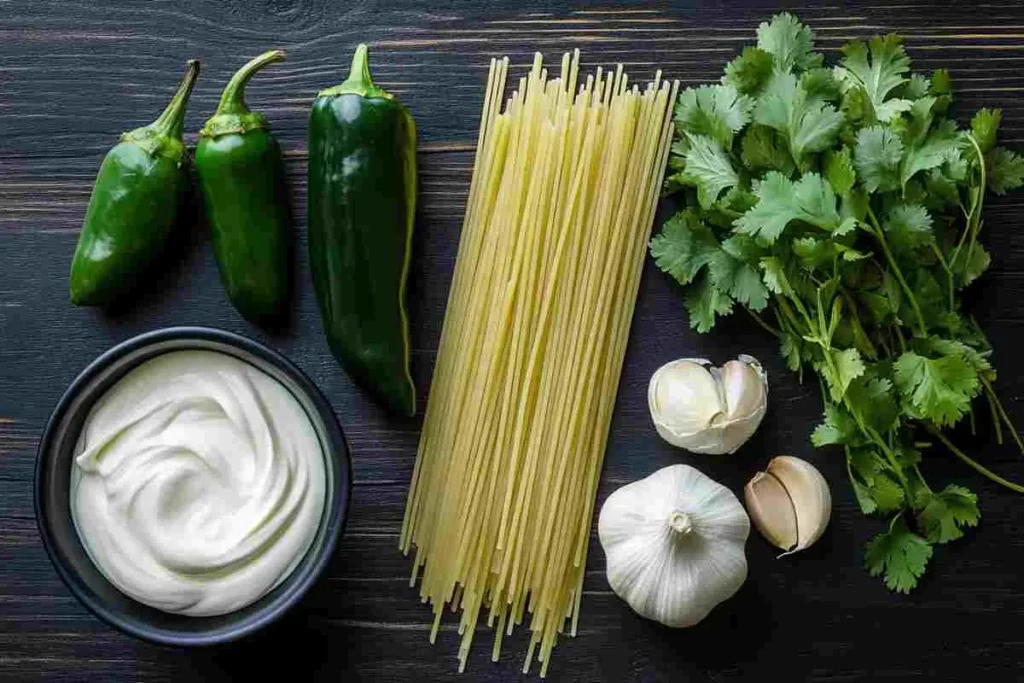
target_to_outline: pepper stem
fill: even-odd
[[[689,534],[693,528],[690,516],[684,512],[679,510],[674,510],[670,515],[668,521],[668,525],[675,534],[682,536]]]
[[[154,134],[161,137],[171,137],[178,140],[183,139],[183,126],[187,104],[200,70],[200,61],[192,59],[187,61],[187,69],[184,77],[177,91],[161,115],[151,124],[147,128]]]
[[[339,85],[321,91],[317,96],[335,96],[345,94],[355,94],[363,97],[393,99],[392,95],[375,84],[370,73],[368,59],[368,45],[360,43],[357,47],[352,59],[349,76],[344,82]]]
[[[269,64],[285,61],[286,53],[281,50],[270,50],[259,55],[242,66],[233,76],[224,89],[214,116],[223,115],[236,115],[250,113],[245,100],[245,87],[254,74]]]
[[[361,43],[357,47],[352,59],[349,76],[343,84],[351,87],[366,88],[372,88],[374,84],[370,73],[368,61],[368,48],[366,44]]]

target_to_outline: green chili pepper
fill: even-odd
[[[104,305],[112,303],[130,290],[140,275],[162,250],[176,221],[180,204],[188,186],[188,171],[184,161],[186,151],[182,133],[186,106],[200,69],[200,61],[190,60],[182,83],[164,112],[151,124],[123,134],[120,142],[108,152],[100,168],[89,203],[70,272],[70,300],[76,305]]]
[[[289,289],[289,213],[283,161],[279,145],[270,132],[268,119],[260,113],[250,111],[245,102],[244,89],[250,78],[264,66],[286,59],[284,51],[274,50],[261,54],[244,65],[231,79],[224,90],[217,109],[200,132],[195,161],[221,278],[230,299],[240,313],[254,323],[269,322],[283,315]]]
[[[409,267],[416,194],[415,124],[408,110],[392,95],[374,84],[370,76],[366,45],[359,45],[353,58],[350,76],[343,84],[321,91],[313,104],[309,122],[309,159],[308,174],[309,248],[313,280],[326,335],[332,351],[352,377],[369,389],[379,400],[396,412],[413,415],[416,407],[415,390],[409,370],[409,339],[404,290]]]

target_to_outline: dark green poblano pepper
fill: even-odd
[[[369,74],[367,47],[361,44],[356,50],[349,77],[343,84],[321,91],[312,106],[309,122],[308,208],[309,214],[309,252],[315,289],[326,335],[333,352],[350,374],[393,411],[413,416],[416,406],[415,388],[409,370],[409,337],[405,301],[405,287],[408,274],[416,195],[415,125],[409,111],[394,96],[374,84]]]
[[[152,263],[163,248],[177,220],[179,209],[188,186],[188,171],[185,161],[186,150],[182,133],[186,106],[200,68],[199,60],[190,60],[181,85],[163,113],[151,124],[123,134],[120,142],[108,152],[101,165],[89,203],[71,268],[69,288],[71,302],[78,305],[108,305],[132,289],[141,273]]]
[[[289,213],[283,160],[280,147],[270,132],[268,119],[261,113],[250,111],[245,103],[244,90],[250,78],[264,66],[286,59],[284,51],[272,50],[257,56],[242,67],[225,87],[217,109],[200,132],[195,155],[195,162],[221,279],[233,304],[244,317],[255,323],[271,322],[283,315],[289,292]]]

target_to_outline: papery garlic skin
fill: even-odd
[[[738,499],[731,491],[690,466],[681,464],[664,468],[645,478],[622,487],[611,494],[602,507],[598,523],[599,538],[607,558],[607,576],[613,591],[642,616],[672,627],[687,627],[698,623],[718,604],[735,594],[747,577],[747,565],[744,548],[750,527],[749,519]]]
[[[738,360],[729,361],[721,368],[714,368],[707,359],[680,359],[663,365],[652,376],[648,390],[649,410],[656,429],[662,438],[674,445],[696,453],[713,454],[733,453],[756,431],[766,413],[768,387],[766,374],[759,362],[751,356],[741,355]]]

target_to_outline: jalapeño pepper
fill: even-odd
[[[255,323],[271,322],[283,314],[289,290],[289,216],[284,167],[280,147],[271,133],[266,116],[249,110],[245,102],[244,89],[250,78],[265,65],[284,60],[285,52],[274,49],[257,56],[242,67],[225,87],[217,109],[199,133],[195,162],[221,279],[232,303],[244,317]]]
[[[316,294],[329,347],[349,373],[393,411],[409,415],[415,414],[415,390],[409,370],[409,339],[404,290],[409,268],[416,191],[415,126],[409,111],[392,95],[374,84],[369,74],[366,45],[359,45],[353,58],[350,76],[343,84],[321,91],[312,105],[309,123],[309,162],[308,171],[309,251]]]
[[[123,134],[120,142],[108,152],[101,165],[89,203],[71,268],[69,285],[71,302],[78,305],[104,305],[112,303],[130,290],[140,275],[154,260],[163,248],[177,219],[179,208],[188,185],[188,171],[184,162],[186,150],[182,134],[186,106],[200,68],[199,60],[191,60],[181,85],[163,113],[151,124]]]

